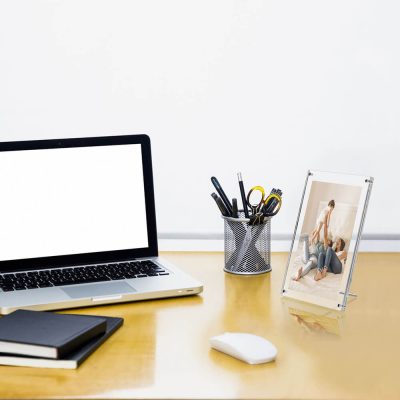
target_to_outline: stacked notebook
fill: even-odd
[[[92,316],[82,315],[58,314],[48,312],[18,310],[0,319],[0,365],[27,366],[32,367],[55,368],[75,369],[117,330],[124,323],[122,318]]]

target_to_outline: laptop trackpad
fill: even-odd
[[[125,282],[109,282],[105,283],[101,283],[87,284],[71,287],[59,288],[62,290],[68,295],[73,298],[77,298],[94,297],[108,295],[117,294],[132,293],[137,291],[135,289]]]

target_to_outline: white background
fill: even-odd
[[[0,153],[0,186],[3,192],[0,198],[0,260],[8,260],[135,248],[140,248],[148,246],[141,152],[140,144],[122,146],[58,149]]]
[[[292,234],[307,168],[375,176],[375,182],[364,232],[375,238],[400,236],[399,178],[400,122],[400,23],[400,3],[394,0],[297,1],[231,0],[176,1],[66,0],[57,1],[3,0],[0,4],[0,135],[3,140],[141,133],[148,133],[152,137],[158,224],[161,237],[211,236],[222,231],[222,222],[210,195],[212,188],[209,178],[213,175],[218,177],[230,197],[238,196],[236,172],[242,171],[247,188],[256,184],[283,188],[285,202],[279,215],[274,218],[272,230],[276,236]]]

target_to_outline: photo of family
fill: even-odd
[[[348,269],[349,247],[353,234],[362,188],[357,186],[325,182],[313,181],[311,185],[303,221],[299,228],[300,234],[290,258],[285,285],[290,290],[328,299],[335,300],[342,284],[343,277],[349,275],[343,273]]]

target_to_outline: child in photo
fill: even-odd
[[[335,207],[335,202],[334,200],[330,200],[327,207],[324,208],[321,212],[316,222],[316,226],[312,232],[310,237],[311,243],[315,243],[319,242],[320,236],[320,232],[327,216],[327,228],[329,227],[330,217],[332,212]]]

